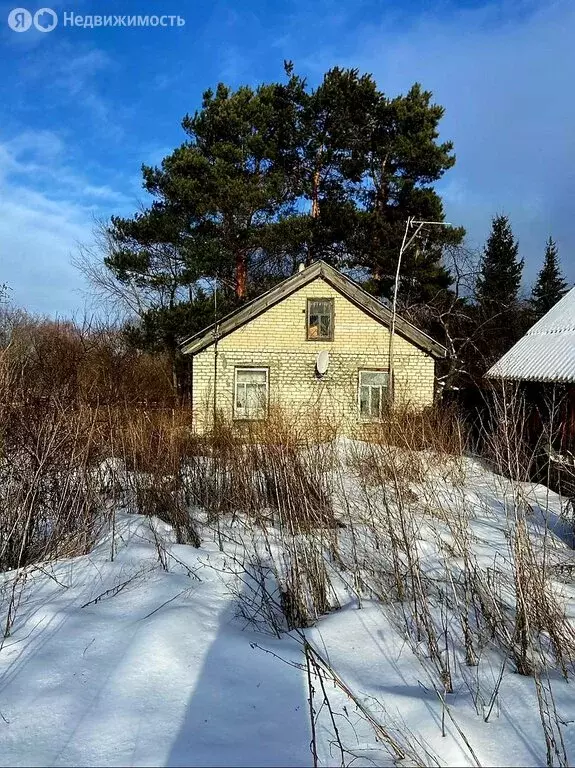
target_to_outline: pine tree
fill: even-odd
[[[567,291],[567,283],[561,274],[557,246],[553,239],[549,236],[546,247],[543,266],[539,273],[530,298],[530,305],[535,320],[539,319],[556,304]]]
[[[455,161],[450,142],[438,142],[438,125],[444,110],[431,102],[431,94],[415,84],[405,96],[390,98],[380,91],[371,75],[337,67],[327,72],[314,89],[287,64],[285,81],[234,90],[223,84],[205,92],[201,109],[181,122],[188,139],[164,159],[159,167],[142,167],[144,187],[153,198],[151,205],[131,218],[113,217],[106,233],[105,266],[117,281],[146,296],[145,309],[131,335],[137,344],[169,346],[176,355],[177,328],[183,336],[197,330],[209,312],[211,286],[217,286],[219,308],[231,308],[294,272],[298,262],[322,258],[337,267],[359,268],[371,280],[370,289],[384,296],[393,284],[397,258],[407,218],[444,220],[442,200],[432,186]],[[464,229],[434,227],[403,256],[402,297],[414,302],[437,296],[447,289],[452,278],[442,264],[444,246],[460,243]]]
[[[361,239],[359,262],[369,268],[374,281],[374,291],[380,295],[388,295],[394,280],[398,256],[408,216],[421,220],[444,221],[442,200],[432,186],[455,162],[452,142],[438,143],[438,125],[444,113],[443,107],[432,103],[432,94],[416,83],[406,94],[391,99],[380,93],[371,122],[374,127],[368,137],[366,175],[370,182],[364,193],[366,203],[358,235]],[[405,287],[409,288],[408,302],[427,302],[443,292],[452,283],[451,276],[441,263],[444,247],[458,245],[464,237],[465,229],[452,227],[428,227],[415,246],[406,251],[402,266],[402,293],[406,301]]]

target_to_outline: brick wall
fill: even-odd
[[[318,278],[218,342],[217,349],[212,345],[193,358],[193,406],[198,432],[210,425],[214,411],[214,390],[216,390],[216,409],[226,418],[233,418],[234,367],[268,367],[270,404],[298,414],[317,408],[343,425],[350,426],[358,422],[358,370],[364,368],[388,368],[389,331],[346,299],[321,278]],[[416,408],[432,404],[434,387],[434,359],[396,333],[394,341],[395,401]],[[334,298],[334,341],[306,341],[306,300],[314,298]],[[315,369],[317,354],[322,349],[329,349],[330,359],[327,373],[318,379]]]

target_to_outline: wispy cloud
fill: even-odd
[[[68,198],[72,195],[78,202],[97,207],[100,201],[105,201],[119,205],[129,202],[129,198],[119,189],[115,189],[106,184],[98,185],[91,182],[89,178],[66,162],[65,157],[70,156],[71,152],[62,138],[53,132],[45,130],[36,131],[27,130],[11,139],[0,143],[0,178],[9,183],[17,179],[19,184],[29,185],[33,189],[41,188],[43,183],[49,185],[51,199]]]
[[[55,311],[63,313],[76,311],[81,303],[78,290],[82,287],[82,281],[71,265],[70,257],[76,243],[85,242],[90,233],[90,213],[74,202],[52,201],[45,195],[21,186],[7,185],[3,180],[0,184],[0,237],[2,256],[2,280],[10,286],[12,299],[15,304],[33,311],[53,315]]]
[[[94,219],[107,214],[110,206],[133,208],[133,201],[121,192],[108,186],[91,183],[83,174],[63,161],[67,154],[65,141],[53,132],[28,130],[11,139],[0,143],[0,242],[2,270],[0,282],[7,282],[11,289],[14,303],[40,313],[74,313],[82,304],[81,289],[85,288],[82,278],[71,265],[71,258],[80,243],[90,243]]]
[[[49,99],[53,105],[67,112],[72,108],[78,120],[82,119],[82,111],[90,121],[94,129],[104,131],[108,140],[120,141],[124,136],[121,117],[127,110],[123,107],[113,103],[106,95],[106,83],[117,74],[117,63],[104,51],[87,44],[73,46],[65,40],[61,40],[37,49],[22,62],[19,71],[19,89],[22,100],[26,106],[33,102],[35,93],[41,90],[43,101]]]

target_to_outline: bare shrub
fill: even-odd
[[[515,618],[512,652],[518,671],[523,674],[535,674],[538,658],[545,658],[549,650],[566,677],[575,659],[575,633],[554,591],[548,567],[548,552],[551,542],[548,532],[547,510],[543,511],[543,521],[533,521],[531,507],[525,494],[537,448],[530,444],[526,432],[526,402],[517,385],[505,383],[495,392],[493,397],[496,426],[487,442],[491,460],[502,475],[509,479],[506,504],[514,580]],[[542,523],[544,528],[541,547],[535,548],[530,528],[535,524],[537,531]],[[542,434],[542,439],[549,439],[549,435]]]
[[[320,616],[329,612],[331,608],[329,597],[330,583],[321,546],[315,540],[296,538],[284,551],[284,578],[280,582],[280,599],[282,610],[287,622],[288,629],[307,627],[315,623]]]
[[[101,517],[96,488],[92,472],[94,455],[94,417],[84,409],[73,409],[59,402],[39,408],[37,403],[2,403],[2,452],[0,464],[0,496],[3,512],[0,524],[0,569],[20,568],[30,563],[53,556],[70,555],[88,551],[97,533]]]
[[[317,443],[306,428],[310,421],[292,426],[288,418],[276,410],[272,418],[265,422],[245,422],[238,433],[237,425],[220,420],[212,432],[202,438],[196,455],[187,457],[186,481],[190,497],[207,511],[209,522],[213,522],[226,515],[244,514],[262,523],[277,523],[281,528],[293,533],[327,525],[335,526],[328,475],[332,466],[333,454],[331,443]]]
[[[17,389],[25,399],[49,399],[57,393],[61,400],[94,406],[106,404],[174,405],[176,400],[172,383],[171,363],[165,355],[141,353],[129,347],[119,330],[88,322],[81,324],[68,321],[52,321],[19,315],[11,322],[5,336],[4,355],[13,372]]]
[[[123,408],[108,409],[109,449],[111,455],[120,459],[126,471],[125,482],[132,495],[131,500],[135,511],[146,516],[155,516],[173,526],[178,543],[191,543],[199,547],[200,537],[191,513],[188,489],[185,477],[188,455],[194,455],[196,447],[191,428],[191,413],[182,407],[169,409],[143,409],[129,407]]]
[[[437,405],[420,410],[406,406],[396,406],[388,410],[381,421],[362,424],[360,437],[370,443],[392,445],[412,451],[431,451],[438,456],[459,456],[467,440],[467,430],[461,415],[455,406],[446,406]]]
[[[140,355],[127,347],[118,331],[92,325],[40,320],[19,313],[2,318],[2,349],[0,353],[0,497],[4,509],[0,525],[0,569],[20,568],[38,560],[88,551],[104,522],[110,518],[109,501],[119,502],[126,491],[126,478],[146,473],[156,475],[155,498],[139,489],[139,498],[145,508],[172,520],[182,540],[197,540],[189,525],[181,478],[180,457],[192,450],[189,412],[182,408],[157,409],[158,404],[174,402],[169,374],[163,356]],[[122,462],[122,469],[111,463],[103,473],[101,463],[117,457]]]

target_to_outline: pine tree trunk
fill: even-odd
[[[241,252],[236,255],[236,295],[238,299],[243,299],[245,296],[247,288],[247,261],[245,253]]]
[[[319,195],[320,173],[319,168],[314,172],[313,179],[312,197],[311,206],[311,217],[315,219],[319,217]]]
[[[319,201],[320,172],[319,168],[314,171],[312,187],[311,206],[311,218],[315,220],[315,219],[319,218],[320,212]],[[312,249],[310,248],[308,243],[307,254],[306,252],[305,266],[310,266],[312,259]]]

